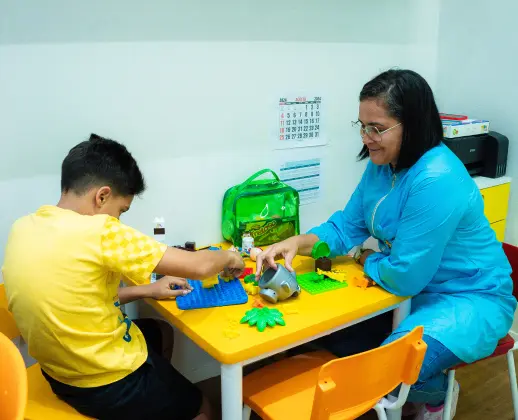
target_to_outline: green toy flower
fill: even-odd
[[[271,309],[267,307],[263,308],[254,308],[246,312],[244,317],[240,321],[241,324],[247,323],[251,326],[257,326],[258,331],[263,332],[267,326],[273,327],[277,324],[285,327],[285,322],[283,318],[283,314],[279,310],[275,309]]]

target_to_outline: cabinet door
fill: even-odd
[[[506,225],[506,220],[501,220],[503,221],[496,222],[491,224],[491,226],[495,232],[497,238],[500,242],[504,242],[505,229]]]
[[[482,189],[480,191],[484,200],[484,212],[490,223],[498,222],[506,219],[508,209],[508,205],[510,189],[510,183],[504,184],[488,188]]]

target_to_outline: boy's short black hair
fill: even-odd
[[[107,186],[111,187],[115,195],[124,196],[140,195],[145,189],[145,181],[137,163],[125,146],[115,141],[91,133],[89,140],[80,143],[71,149],[62,164],[61,183],[61,191],[65,193],[71,191],[80,195],[85,193],[90,189],[97,186]]]
[[[365,84],[361,91],[359,101],[371,99],[381,99],[384,103],[389,114],[403,125],[403,134],[401,147],[396,170],[406,169],[415,164],[427,151],[440,144],[443,138],[443,127],[433,93],[425,79],[414,71],[393,69],[383,72]],[[368,149],[365,145],[357,157],[361,160],[369,156]]]

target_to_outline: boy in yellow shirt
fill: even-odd
[[[208,405],[199,390],[170,365],[171,350],[163,351],[168,338],[162,334],[164,327],[149,320],[141,320],[142,330],[122,313],[120,305],[141,298],[150,297],[160,299],[190,293],[190,288],[184,278],[205,278],[226,270],[238,275],[244,270],[244,262],[238,253],[223,251],[189,252],[169,247],[119,222],[119,217],[130,208],[133,198],[145,190],[144,179],[135,160],[125,147],[117,142],[92,135],[90,139],[72,148],[62,164],[61,197],[57,206],[43,206],[34,213],[15,222],[10,233],[2,269],[10,308],[33,357],[40,363],[44,375],[57,395],[84,415],[100,419],[199,420],[210,418]],[[122,275],[142,284],[136,287],[119,288]],[[148,284],[152,272],[173,277],[164,277],[155,283]]]

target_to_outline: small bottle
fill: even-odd
[[[245,231],[242,237],[242,248],[243,252],[249,254],[251,249],[254,247],[254,239],[248,231]]]
[[[164,218],[160,217],[155,217],[154,221],[154,225],[153,234],[155,240],[162,243],[166,243],[165,236],[165,227]],[[152,273],[151,278],[151,283],[153,283],[157,280],[163,277],[163,275]]]

